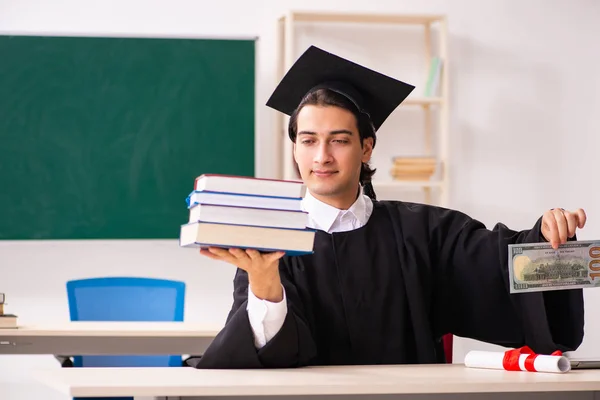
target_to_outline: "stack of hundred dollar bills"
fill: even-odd
[[[553,249],[550,243],[541,243],[509,245],[509,268],[510,292],[514,293],[596,287],[600,287],[600,241],[575,241],[560,245],[557,249]]]

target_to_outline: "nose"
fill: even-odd
[[[327,164],[332,162],[333,158],[331,152],[327,143],[321,143],[318,147],[315,154],[314,159],[314,163],[317,164],[322,165]]]

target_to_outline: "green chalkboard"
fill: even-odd
[[[204,172],[254,176],[255,40],[245,40],[67,37],[0,36],[0,239],[89,239],[178,238],[180,224],[187,222],[186,196],[192,191],[194,178]]]

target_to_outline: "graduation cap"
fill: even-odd
[[[329,89],[346,97],[357,107],[360,112],[368,114],[376,132],[390,114],[398,107],[413,90],[413,86],[367,68],[311,45],[298,59],[283,78],[267,102],[266,105],[288,115],[292,114],[306,95],[316,90],[323,88]]]

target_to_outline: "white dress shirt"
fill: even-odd
[[[308,192],[302,202],[302,207],[304,211],[308,212],[309,220],[307,227],[324,231],[329,233],[355,230],[365,225],[369,219],[373,209],[372,200],[364,194],[361,186],[359,195],[354,204],[347,210],[341,210],[319,201]],[[257,349],[261,348],[276,335],[283,325],[287,312],[287,306],[285,290],[283,292],[283,298],[281,302],[275,303],[264,300],[258,299],[249,287],[248,294],[247,311],[250,324],[254,334],[254,341]]]

